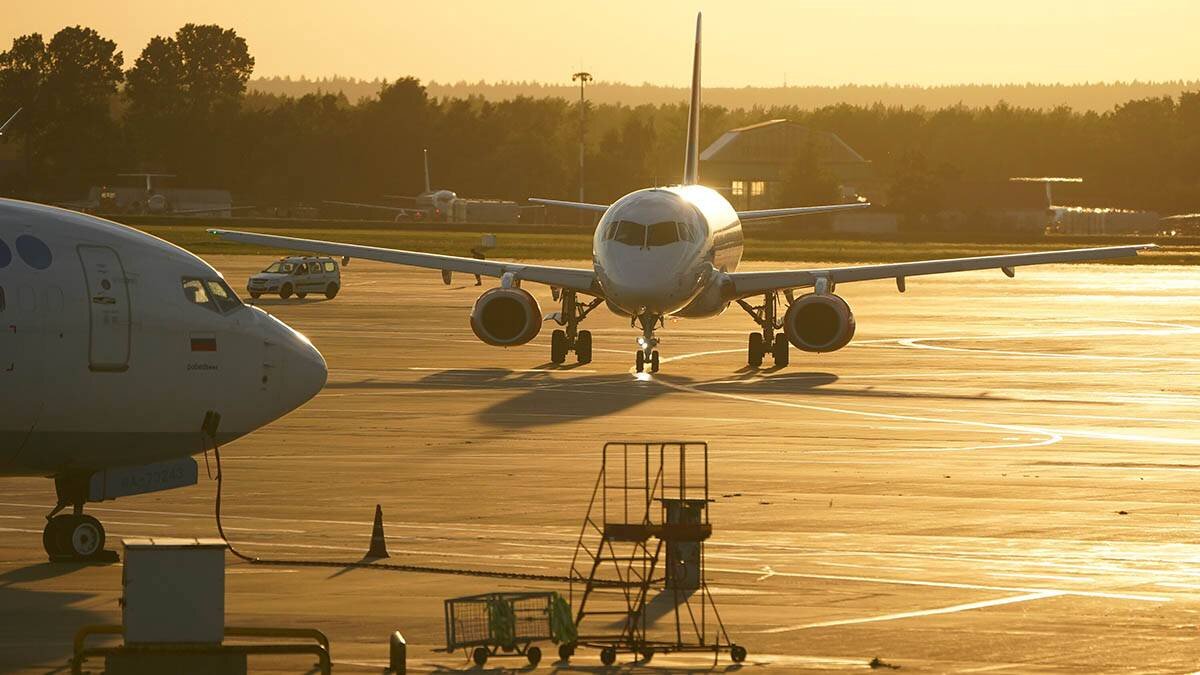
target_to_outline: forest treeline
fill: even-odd
[[[254,60],[245,41],[231,29],[190,23],[169,36],[156,37],[131,61],[109,40],[88,27],[66,27],[47,40],[36,34],[20,36],[0,56],[0,112],[25,107],[5,140],[19,149],[17,168],[0,178],[0,193],[43,199],[77,198],[88,185],[104,183],[123,170],[160,170],[177,174],[179,185],[230,188],[240,203],[300,202],[414,193],[422,187],[421,150],[429,147],[434,183],[465,196],[519,199],[529,196],[572,197],[578,192],[579,103],[556,96],[516,96],[494,101],[482,96],[437,96],[411,76],[379,84],[377,96],[353,99],[341,93],[313,93],[300,96],[248,94]],[[799,105],[739,107],[707,104],[702,112],[702,142],[707,144],[729,128],[781,117],[837,134],[871,162],[886,186],[888,206],[915,214],[937,212],[959,186],[1021,175],[1072,175],[1086,179],[1072,197],[1089,205],[1155,209],[1163,213],[1200,211],[1200,94],[1136,98],[1100,112],[1061,107],[1042,109],[1008,104],[939,107],[833,104],[810,109]],[[687,110],[681,101],[639,104],[592,103],[586,108],[588,199],[610,200],[636,187],[680,180]],[[829,180],[810,159],[797,159],[812,172],[792,171],[787,195],[818,194]]]

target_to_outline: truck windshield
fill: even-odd
[[[293,271],[294,267],[293,263],[287,262],[277,262],[273,263],[267,268],[262,271],[265,273],[278,273],[289,274]]]

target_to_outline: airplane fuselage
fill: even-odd
[[[730,300],[722,291],[723,274],[735,271],[742,257],[743,241],[741,224],[733,207],[716,190],[697,185],[640,189],[619,199],[605,211],[595,231],[593,242],[593,263],[599,283],[610,306],[631,315],[704,317],[720,314]]]

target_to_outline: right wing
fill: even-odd
[[[903,291],[905,277],[987,269],[1001,269],[1009,276],[1014,276],[1014,267],[1027,265],[1095,261],[1136,256],[1139,251],[1154,249],[1154,244],[1137,245],[971,257],[805,270],[792,270],[749,272],[733,272],[728,275],[733,284],[733,296],[740,298],[772,291],[814,286],[819,278],[834,284],[870,280],[894,278]]]
[[[599,212],[607,211],[609,205],[558,200],[539,198],[529,198],[528,201],[537,204]]]
[[[593,270],[486,260],[326,241],[216,229],[210,229],[209,232],[225,240],[315,253],[376,261],[499,278],[511,273],[518,280],[541,283],[598,297],[604,297]]]
[[[325,200],[323,203],[334,205],[374,209],[400,213],[407,213],[417,210],[411,208],[387,206],[383,205],[365,203]]]

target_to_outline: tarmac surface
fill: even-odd
[[[745,670],[775,672],[868,670],[873,657],[909,672],[1185,672],[1200,664],[1200,437],[1196,432],[1200,354],[1200,271],[1181,267],[1078,266],[1019,269],[1013,281],[996,271],[911,279],[903,296],[889,280],[840,286],[859,322],[855,342],[834,355],[793,354],[789,369],[749,370],[744,349],[752,323],[736,306],[717,320],[669,322],[661,333],[662,373],[638,378],[632,374],[634,337],[627,322],[599,308],[584,325],[595,333],[592,364],[557,368],[548,363],[550,325],[528,346],[504,350],[476,342],[466,319],[479,289],[463,274],[444,287],[438,273],[355,261],[346,269],[342,294],[332,301],[262,299],[259,304],[308,335],[329,360],[330,382],[315,400],[280,421],[224,448],[226,533],[240,551],[264,558],[359,561],[367,550],[375,504],[382,504],[391,563],[559,576],[567,573],[600,464],[601,445],[607,440],[705,440],[710,443],[713,535],[707,546],[708,584],[730,636],[750,651]],[[408,638],[412,672],[470,669],[467,654],[443,652],[443,599],[496,590],[566,590],[564,583],[337,567],[247,564],[228,555],[227,625],[315,627],[329,634],[336,671],[380,672],[387,664],[387,636],[398,629]],[[0,672],[63,672],[78,626],[120,622],[121,566],[47,564],[39,537],[54,487],[45,479],[0,479]],[[107,526],[111,549],[130,536],[216,537],[212,512],[215,486],[202,469],[199,486],[88,506]],[[675,655],[634,667],[625,655],[623,672],[706,672],[712,655]],[[548,645],[539,672],[601,672],[597,651],[582,649],[567,667]],[[211,260],[236,288],[267,259],[216,255]],[[308,659],[251,659],[251,668],[304,671]],[[673,617],[666,595],[652,605],[661,627]],[[527,669],[523,658],[495,658],[487,667]],[[548,289],[531,288],[551,312]],[[715,671],[737,670],[723,654]]]

